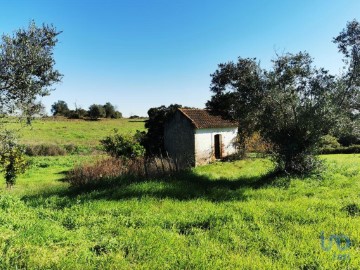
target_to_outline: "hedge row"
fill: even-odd
[[[346,147],[328,148],[326,148],[320,149],[319,153],[322,154],[347,154],[360,153],[360,145],[351,145],[353,146]]]
[[[61,156],[71,154],[69,155],[76,154],[86,154],[91,152],[95,150],[88,147],[74,145],[74,144],[61,145],[49,144],[41,144],[39,145],[27,145],[25,148],[25,154],[29,156]]]

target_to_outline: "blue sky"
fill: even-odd
[[[360,20],[360,0],[337,1],[333,0],[293,0],[289,1],[241,0],[236,1],[140,0],[70,0],[1,0],[0,33],[9,33],[21,27],[26,27],[33,18],[37,24],[51,23],[63,32],[59,37],[59,42],[55,50],[56,66],[64,76],[63,82],[56,86],[56,90],[42,100],[49,112],[52,104],[58,100],[65,100],[72,109],[75,103],[86,110],[92,103],[103,104],[110,100],[126,117],[132,114],[146,115],[149,108],[173,103],[202,108],[211,95],[209,90],[210,76],[221,62],[236,61],[237,57],[256,57],[264,68],[270,68],[274,53],[307,51],[314,57],[316,66],[328,68],[334,74],[338,74],[342,64],[340,55],[331,40],[346,26],[346,22],[355,19]]]

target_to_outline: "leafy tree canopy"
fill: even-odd
[[[147,132],[141,140],[146,150],[146,155],[156,155],[164,153],[164,125],[167,120],[175,113],[178,108],[182,108],[182,105],[175,104],[171,104],[171,105],[167,107],[163,105],[159,107],[151,108],[148,110],[148,114],[149,118],[145,121],[145,126],[148,130]]]
[[[122,116],[121,112],[117,111],[114,105],[113,105],[109,102],[108,102],[102,107],[104,107],[105,113],[105,117],[108,118],[112,118],[117,119],[122,117]]]
[[[52,89],[52,85],[61,81],[62,75],[54,68],[55,62],[53,55],[53,51],[57,41],[57,37],[60,33],[51,25],[43,24],[40,28],[32,21],[26,29],[20,29],[16,31],[11,35],[4,34],[1,38],[0,43],[0,114],[12,114],[19,113],[26,118],[29,124],[33,115],[40,113],[43,108],[42,104],[38,102],[38,98],[49,95]],[[2,125],[0,128],[0,164],[4,173],[6,182],[9,188],[14,185],[17,175],[25,170],[26,165],[23,148],[16,143],[15,134],[9,131]]]
[[[116,158],[135,159],[135,158],[144,156],[145,152],[145,148],[139,143],[137,136],[124,135],[118,134],[118,130],[114,129],[114,134],[103,139],[100,142],[104,148],[107,153]]]
[[[57,37],[60,33],[51,25],[42,25],[42,27],[36,26],[35,22],[31,22],[27,29],[19,29],[12,35],[3,35],[1,39],[0,48],[0,111],[3,113],[13,113],[19,109],[27,118],[30,122],[30,117],[41,109],[41,105],[37,102],[37,98],[49,95],[52,85],[61,81],[62,75],[54,68],[55,62],[53,55],[53,51],[57,41]]]
[[[356,21],[351,21],[334,41],[338,45],[339,51],[344,54],[345,72],[339,76],[332,76],[326,69],[314,67],[313,60],[308,53],[302,52],[291,54],[278,55],[273,61],[273,68],[267,71],[261,69],[254,59],[246,58],[239,58],[237,63],[230,62],[225,64],[221,64],[212,76],[211,90],[214,94],[206,106],[215,114],[238,121],[240,145],[244,150],[244,138],[255,131],[259,131],[262,137],[273,145],[275,159],[280,170],[290,173],[304,173],[314,170],[318,164],[315,157],[316,149],[323,135],[346,129],[350,132],[358,131],[360,71],[360,24]]]
[[[69,112],[70,111],[66,102],[61,100],[59,100],[53,104],[51,108],[51,111],[54,116],[59,115],[64,116],[68,116]]]
[[[231,62],[219,65],[219,69],[212,74],[212,78],[211,91],[215,93],[211,100],[206,103],[206,107],[215,115],[222,115],[224,119],[237,120],[239,123],[239,141],[240,151],[243,156],[245,149],[245,139],[251,135],[254,131],[257,120],[257,116],[260,104],[263,97],[264,85],[264,73],[255,59],[247,58],[238,58],[237,63]]]
[[[104,118],[106,116],[106,112],[103,106],[102,105],[94,104],[90,106],[88,111],[88,115],[91,119],[96,120],[100,118]]]

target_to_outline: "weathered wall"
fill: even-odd
[[[189,120],[184,117],[181,112],[177,111],[172,119],[165,124],[164,137],[164,146],[170,157],[177,160],[180,164],[184,165],[186,164],[195,165],[195,159],[194,152],[195,148],[194,135],[194,130]]]
[[[237,127],[233,128],[223,128],[201,129],[195,129],[195,160],[196,166],[206,164],[215,160],[215,149],[214,136],[221,133],[222,141],[222,158],[235,153],[236,149],[234,144],[236,140],[237,132]]]

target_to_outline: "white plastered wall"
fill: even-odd
[[[195,157],[196,165],[201,165],[209,163],[215,159],[215,153],[214,155],[215,148],[215,144],[214,140],[215,135],[219,134],[221,135],[222,151],[222,158],[232,154],[236,153],[236,148],[234,144],[236,141],[237,131],[237,127],[231,128],[222,128],[200,129],[195,129]]]

